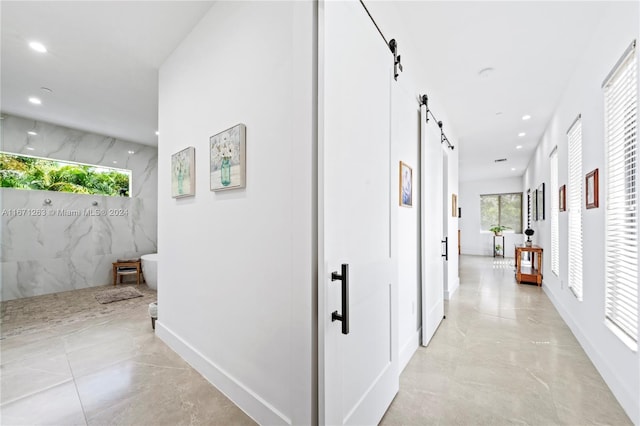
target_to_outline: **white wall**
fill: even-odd
[[[314,102],[314,21],[312,5],[303,3],[221,2],[216,4],[166,62],[160,71],[159,226],[160,230],[159,303],[165,313],[158,321],[158,334],[259,423],[311,423],[315,416],[315,291],[315,213]],[[415,116],[402,117],[408,139],[393,135],[392,164],[402,160],[414,167],[414,184],[418,183],[418,94],[428,93],[439,120],[448,121],[437,95],[437,83],[425,79],[427,67],[438,65],[418,56],[392,3],[375,3],[370,8],[385,33],[393,34],[399,41],[405,66],[406,92],[401,109],[415,112]],[[400,311],[398,329],[401,357],[407,362],[419,344],[420,296],[418,210],[397,207],[398,193],[392,193],[397,223],[396,237]],[[208,137],[239,122],[247,125],[247,189],[225,193],[208,192]],[[169,155],[189,145],[196,146],[196,197],[177,200],[169,198]],[[450,179],[457,180],[457,152],[450,166]],[[451,267],[457,271],[457,252],[453,244]],[[455,132],[449,128],[446,135],[455,142]],[[457,191],[457,181],[449,187]],[[413,194],[419,196],[418,184]]]
[[[560,213],[559,219],[560,237],[560,275],[556,276],[551,272],[549,255],[545,249],[543,270],[544,274],[543,288],[554,304],[634,424],[640,424],[640,358],[637,352],[632,351],[605,326],[604,319],[604,226],[606,202],[606,191],[603,94],[600,86],[604,79],[633,39],[639,39],[639,11],[637,2],[613,3],[607,14],[603,16],[600,26],[594,29],[592,40],[570,80],[567,88],[541,140],[533,158],[525,174],[522,189],[535,188],[543,181],[547,186],[550,180],[549,155],[554,147],[558,145],[559,185],[567,184],[568,174],[566,132],[577,115],[582,113],[583,149],[583,174],[599,167],[600,173],[600,208],[583,211],[583,301],[578,301],[567,287],[567,240],[568,218],[566,213]],[[550,248],[550,222],[546,220],[535,223],[535,242],[546,249]],[[549,205],[550,196],[557,196],[559,188],[547,188],[545,205]]]
[[[420,292],[421,274],[420,251],[420,225],[421,199],[420,178],[421,168],[419,151],[420,135],[420,121],[419,106],[415,99],[415,84],[409,75],[404,75],[394,84],[392,104],[392,192],[391,197],[392,209],[396,212],[391,217],[397,226],[391,228],[396,230],[394,245],[395,251],[393,258],[397,262],[398,304],[399,311],[398,320],[398,333],[400,370],[408,363],[419,344],[420,314]],[[397,171],[401,160],[413,169],[413,205],[409,207],[399,207],[399,175]]]
[[[448,193],[444,195],[446,202],[444,212],[446,222],[448,241],[448,261],[446,264],[446,273],[444,293],[445,299],[450,300],[459,287],[459,268],[458,241],[459,217],[453,215],[452,204],[452,195],[456,193],[458,208],[460,205],[460,189],[458,179],[458,150],[452,150],[442,147],[446,152],[447,169],[446,176]]]
[[[157,251],[157,148],[26,118],[4,114],[0,124],[0,151],[52,159],[126,169],[132,172],[131,197],[118,197],[6,188],[0,189],[0,206],[4,209],[34,209],[41,212],[45,208],[48,214],[43,217],[35,215],[13,216],[5,213],[0,220],[0,299],[4,301],[107,284],[112,282],[112,263],[118,258],[130,258]],[[37,136],[26,135],[28,130],[37,130]],[[48,206],[43,203],[46,198],[52,201]]]
[[[404,161],[414,167],[414,196],[417,202],[420,194],[419,179],[419,135],[420,129],[418,95],[429,94],[429,106],[438,119],[444,122],[447,136],[455,145],[456,139],[455,129],[447,125],[449,121],[438,92],[438,82],[428,79],[429,69],[438,66],[437,57],[424,57],[416,47],[421,41],[408,31],[393,2],[368,2],[367,7],[382,31],[388,39],[395,38],[398,42],[404,70],[398,78],[398,84],[405,94],[398,109],[404,115],[400,118],[393,116],[394,122],[406,128],[392,130],[392,164]],[[398,266],[398,286],[399,308],[398,331],[401,369],[405,366],[419,345],[421,321],[421,292],[419,230],[419,212],[417,208],[410,209],[398,207],[397,203],[392,203],[392,207],[397,209],[397,254],[394,259]],[[457,226],[457,218],[450,217],[449,224],[450,243],[449,258],[447,269],[453,279],[449,291],[445,290],[445,296],[453,294],[458,283]],[[449,159],[448,184],[450,191],[458,193],[458,153],[447,150],[451,155]],[[434,208],[434,204],[425,199],[424,208]],[[391,197],[394,201],[398,199],[398,195],[395,191]],[[444,233],[443,224],[434,224]],[[397,188],[397,182],[392,182],[392,188]],[[415,115],[410,117],[411,111],[415,111]],[[394,58],[390,54],[390,62]]]
[[[160,69],[159,214],[159,305],[162,312],[157,329],[159,336],[260,424],[311,424],[315,418],[316,295],[315,278],[315,137],[314,133],[315,11],[311,2],[216,2]],[[209,191],[209,137],[240,122],[247,125],[246,189],[215,193]],[[170,155],[190,145],[196,148],[196,197],[175,200],[170,197]]]
[[[480,196],[484,194],[493,194],[523,192],[523,229],[526,229],[526,192],[522,187],[522,178],[517,177],[475,181],[466,181],[460,182],[460,196],[458,202],[462,210],[462,216],[459,220],[461,235],[461,254],[474,255],[493,256],[493,241],[491,232],[481,231]],[[505,238],[504,243],[506,257],[513,257],[514,253],[513,248],[515,244],[521,244],[525,240],[525,235],[507,231],[503,233]],[[538,235],[537,231],[533,238],[534,244],[538,244]]]

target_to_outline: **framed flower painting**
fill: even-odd
[[[195,147],[188,147],[172,155],[171,160],[171,193],[173,198],[181,198],[195,195]]]
[[[400,160],[399,167],[399,202],[400,206],[408,207],[412,207],[412,197],[413,193],[412,186],[412,168],[405,163]]]
[[[243,188],[246,186],[245,178],[246,176],[246,126],[243,124],[239,124],[210,137],[210,191],[218,191]]]

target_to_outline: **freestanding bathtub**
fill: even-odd
[[[157,290],[157,273],[158,269],[157,267],[158,257],[158,253],[152,253],[141,256],[142,270],[144,277],[146,283],[148,287]]]

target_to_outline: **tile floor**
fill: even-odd
[[[631,425],[630,421],[582,349],[541,288],[534,285],[514,283],[513,259],[497,260],[487,257],[462,256],[460,260],[460,287],[452,301],[444,306],[446,316],[428,347],[420,347],[401,375],[399,392],[380,424],[387,425]]]
[[[631,424],[629,420],[542,290],[535,286],[515,284],[509,260],[494,263],[492,258],[462,256],[461,261],[461,287],[446,308],[447,316],[428,348],[419,348],[402,375],[400,391],[382,421],[382,425],[537,425]],[[123,424],[128,425],[235,425],[254,424],[247,416],[159,340],[152,331],[146,305],[157,298],[154,291],[141,286],[144,297],[97,307],[93,293],[109,286],[1,303],[2,339],[0,343],[0,425],[46,424],[63,425]]]
[[[2,339],[0,343],[0,425],[104,425],[109,424],[132,425],[172,425],[195,424],[209,425],[254,424],[252,420],[155,336],[147,311],[149,303],[156,300],[156,292],[143,285],[135,285],[145,296],[102,306],[95,301],[94,293],[114,287],[104,286],[1,303],[2,325]]]

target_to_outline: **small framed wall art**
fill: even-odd
[[[541,221],[545,219],[545,185],[543,181],[538,188],[537,193],[537,198],[538,220]]]
[[[458,217],[457,196],[456,194],[452,194],[452,217]]]
[[[412,185],[412,168],[405,163],[400,160],[399,167],[399,205],[405,207],[412,207],[412,195],[413,190]]]
[[[587,174],[585,178],[586,196],[586,209],[599,208],[599,195],[598,170],[597,168]]]
[[[538,208],[537,203],[538,197],[537,193],[538,189],[532,191],[531,200],[532,204],[531,205],[531,209],[532,220],[534,221],[538,221]]]
[[[195,195],[195,147],[188,147],[172,155],[171,160],[171,193],[173,198],[181,198]]]
[[[565,212],[566,210],[566,185],[562,185],[559,190],[559,211],[561,212]]]
[[[234,189],[245,188],[246,184],[246,126],[243,124],[239,124],[210,137],[210,191],[220,191]]]

